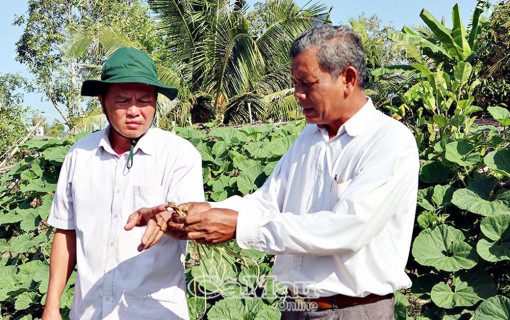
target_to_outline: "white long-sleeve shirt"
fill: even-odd
[[[410,286],[411,282],[404,270],[409,253],[415,214],[418,182],[419,158],[415,140],[411,132],[401,123],[376,110],[369,98],[364,107],[342,126],[335,137],[330,140],[326,129],[313,125],[307,125],[285,155],[280,160],[273,173],[259,190],[244,197],[233,197],[212,206],[232,209],[239,211],[236,236],[239,247],[256,249],[277,255],[272,272],[277,280],[298,293],[309,296],[330,296],[336,294],[362,297],[372,293],[382,295]]]
[[[128,170],[126,164],[128,153],[117,155],[111,147],[105,130],[90,134],[77,142],[68,153],[62,167],[48,223],[56,228],[76,230],[77,275],[70,319],[189,319],[185,292],[184,263],[187,241],[178,241],[165,235],[158,244],[142,252],[137,251],[145,228],[137,227],[130,231],[123,230],[129,215],[139,208],[150,207],[171,201],[178,203],[204,200],[201,160],[201,156],[191,143],[171,133],[152,127],[138,142],[134,149],[133,167]]]

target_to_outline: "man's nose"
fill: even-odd
[[[139,114],[139,109],[136,103],[136,100],[132,99],[134,100],[130,101],[130,105],[127,109],[127,113],[132,116],[135,116]]]
[[[296,85],[294,88],[294,96],[298,101],[300,100],[304,100],[306,98],[306,94],[305,93],[300,87]]]

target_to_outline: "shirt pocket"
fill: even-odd
[[[137,210],[143,207],[151,207],[156,206],[161,204],[165,204],[165,193],[162,186],[133,186],[133,209]]]

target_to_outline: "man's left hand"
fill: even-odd
[[[199,243],[206,244],[216,244],[226,242],[234,238],[236,230],[238,212],[233,210],[215,208],[207,211],[197,212],[192,212],[185,216],[181,217],[174,217],[175,223],[182,223],[184,231],[187,232],[187,238],[191,240],[195,240]]]
[[[138,247],[138,251],[142,251],[147,249],[159,242],[165,233],[167,226],[167,222],[170,218],[171,212],[167,211],[165,204],[149,208],[141,208],[130,215],[124,229],[128,231],[133,229],[135,227],[146,226],[146,229],[142,237],[140,245]]]

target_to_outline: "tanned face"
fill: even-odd
[[[125,83],[121,84],[111,84],[104,97],[100,97],[104,112],[107,116],[111,126],[125,137],[131,139],[137,138],[147,132],[151,125],[155,115],[156,107],[156,92],[154,87],[149,85],[134,83]]]
[[[330,131],[336,132],[342,123],[342,116],[344,112],[345,104],[345,77],[341,74],[335,78],[325,71],[320,68],[317,56],[317,48],[313,47],[303,51],[292,59],[291,68],[291,78],[294,84],[295,91],[294,95],[300,106],[307,122],[324,126]]]

